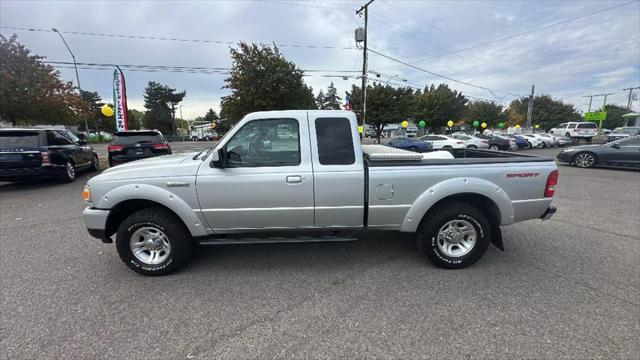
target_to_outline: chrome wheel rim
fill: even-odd
[[[586,154],[578,154],[576,157],[575,162],[578,167],[589,167],[593,165],[594,161],[594,159],[592,155],[588,154],[584,153]]]
[[[437,245],[440,251],[446,256],[455,258],[457,257],[461,257],[469,253],[475,246],[477,238],[477,233],[474,226],[469,221],[457,219],[448,222],[442,226],[438,232],[437,239]]]
[[[151,265],[159,264],[166,260],[169,256],[171,248],[167,236],[159,229],[152,227],[143,227],[136,230],[132,235],[130,239],[130,248],[135,258],[140,261],[146,264]]]
[[[66,167],[66,171],[69,178],[72,179],[75,177],[75,171],[73,165],[69,162],[67,162]]]

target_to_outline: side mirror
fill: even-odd
[[[211,165],[212,167],[221,168],[226,168],[228,164],[227,163],[227,156],[226,147],[225,149],[224,147],[213,154]]]
[[[87,145],[87,141],[84,139],[80,139],[78,143],[83,146],[86,145]]]
[[[610,146],[615,149],[620,149],[620,145],[617,143],[615,143]]]

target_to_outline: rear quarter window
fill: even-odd
[[[39,132],[23,131],[0,131],[0,148],[27,147],[39,147]]]
[[[317,118],[315,121],[318,149],[318,158],[321,165],[349,165],[355,163],[354,144],[349,120],[346,118]]]

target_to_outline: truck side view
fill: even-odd
[[[420,251],[437,266],[455,269],[469,266],[480,258],[491,242],[502,249],[501,226],[529,219],[547,219],[557,211],[551,205],[558,176],[555,162],[549,158],[473,149],[455,149],[442,155],[420,154],[378,146],[360,145],[355,114],[345,111],[313,111],[291,110],[252,113],[246,116],[213,148],[199,153],[177,154],[137,161],[108,169],[88,181],[83,194],[86,205],[83,215],[89,234],[107,243],[115,242],[118,253],[125,264],[135,271],[147,275],[165,275],[186,264],[196,244],[210,245],[236,243],[327,241],[353,240],[355,235],[375,230],[395,230],[415,237]]]

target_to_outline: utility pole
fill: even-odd
[[[51,30],[59,35],[65,46],[71,55],[73,60],[76,78],[77,80],[78,88],[80,96],[80,99],[83,100],[82,92],[79,78],[77,66],[75,57],[67,43],[62,35],[56,28],[52,28]],[[85,124],[85,128],[87,139],[88,142],[89,136],[88,122],[86,116],[84,119]]]
[[[526,124],[525,128],[528,129],[532,128],[532,115],[533,107],[534,93],[535,85],[532,85],[530,99],[529,97],[527,116]]]
[[[362,138],[364,139],[366,132],[366,105],[367,83],[367,39],[368,17],[368,6],[375,0],[370,0],[358,10],[356,11],[356,15],[361,15],[364,11],[364,27],[363,50],[363,57],[362,80],[362,102],[363,106],[362,115],[362,127],[363,131]]]
[[[634,90],[640,89],[640,87],[628,87],[630,88],[621,89],[624,91],[629,91],[628,98],[628,102],[627,107],[630,111],[631,110],[632,96]]]

